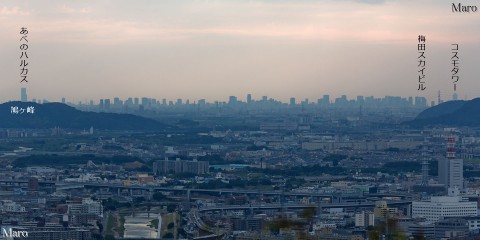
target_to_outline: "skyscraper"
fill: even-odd
[[[364,96],[357,96],[357,98],[356,102],[359,104],[363,104],[364,102]]]
[[[113,106],[114,104],[116,107],[120,107],[118,106],[122,105],[122,103],[119,97],[115,97],[113,102]]]
[[[324,103],[322,104],[329,105],[330,103],[330,96],[328,95],[324,95],[323,98],[322,102]]]
[[[21,101],[23,102],[27,102],[28,100],[27,95],[26,88],[21,88]]]
[[[110,109],[110,105],[111,105],[110,99],[104,99],[104,106],[105,110],[109,110]]]
[[[427,107],[427,99],[424,97],[415,97],[415,106],[425,108]]]
[[[234,105],[237,104],[237,97],[235,96],[231,96],[230,95],[229,100],[228,104],[230,105]]]
[[[247,104],[251,104],[252,102],[252,95],[251,94],[247,94]]]
[[[428,179],[429,165],[427,153],[427,141],[425,138],[423,143],[422,158],[422,185],[426,186],[427,184],[428,186]]]
[[[291,99],[290,97],[290,106],[292,106],[296,105],[296,99],[292,97]]]
[[[448,188],[457,187],[462,190],[463,186],[463,159],[457,158],[455,152],[455,137],[452,133],[447,139],[447,154],[446,158],[439,160],[438,165],[438,170],[439,182],[443,184]]]
[[[104,111],[105,109],[104,99],[100,99],[99,105],[99,109],[100,111]]]

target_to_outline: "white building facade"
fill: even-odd
[[[445,196],[431,197],[429,201],[416,201],[412,202],[412,218],[425,218],[427,222],[435,222],[445,217],[458,217],[477,216],[478,212],[477,206],[477,202],[471,202],[465,199],[458,195],[458,189],[453,190],[449,188],[449,196]]]

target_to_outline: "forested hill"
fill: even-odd
[[[468,101],[451,101],[443,103],[425,110],[421,113],[413,120],[406,123],[411,126],[416,127],[431,126],[435,125],[452,126],[461,126],[480,127],[480,98],[478,98]]]
[[[130,114],[105,113],[87,112],[81,111],[67,105],[60,103],[51,103],[39,104],[32,102],[7,102],[0,105],[0,128],[17,128],[40,129],[58,127],[68,129],[87,129],[93,126],[95,129],[110,130],[124,130],[147,131],[159,131],[165,129],[166,125],[154,120]]]

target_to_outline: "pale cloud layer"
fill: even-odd
[[[433,99],[440,90],[446,99],[452,94],[450,66],[450,43],[461,43],[461,79],[458,95],[470,98],[479,96],[477,78],[480,72],[475,65],[480,55],[480,31],[478,27],[480,14],[455,14],[451,12],[451,2],[430,0],[295,0],[150,0],[20,1],[8,0],[0,2],[0,65],[1,101],[19,98],[19,28],[24,26],[29,28],[30,66],[28,90],[31,97],[59,100],[62,96],[77,101],[102,98],[146,96],[156,98],[225,99],[230,95],[245,96],[248,92],[257,97],[266,95],[285,100],[291,96],[313,100],[325,94],[337,95],[382,95],[426,96]],[[427,35],[427,92],[417,92],[416,37],[420,34]],[[464,4],[475,4],[475,1],[463,1]]]

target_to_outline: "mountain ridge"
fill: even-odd
[[[466,126],[475,127],[480,127],[480,98],[477,98],[467,101],[462,100],[445,102],[433,107],[427,109],[422,112],[413,120],[405,123],[413,127],[420,127],[432,125]]]
[[[13,101],[0,104],[0,128],[20,128],[41,129],[57,127],[69,129],[89,129],[92,125],[95,129],[110,130],[131,130],[154,131],[164,130],[167,126],[155,120],[131,114],[106,113],[88,112],[79,110],[65,104],[56,102],[40,104],[32,102],[26,102]],[[27,108],[33,109],[33,112],[27,112]]]

